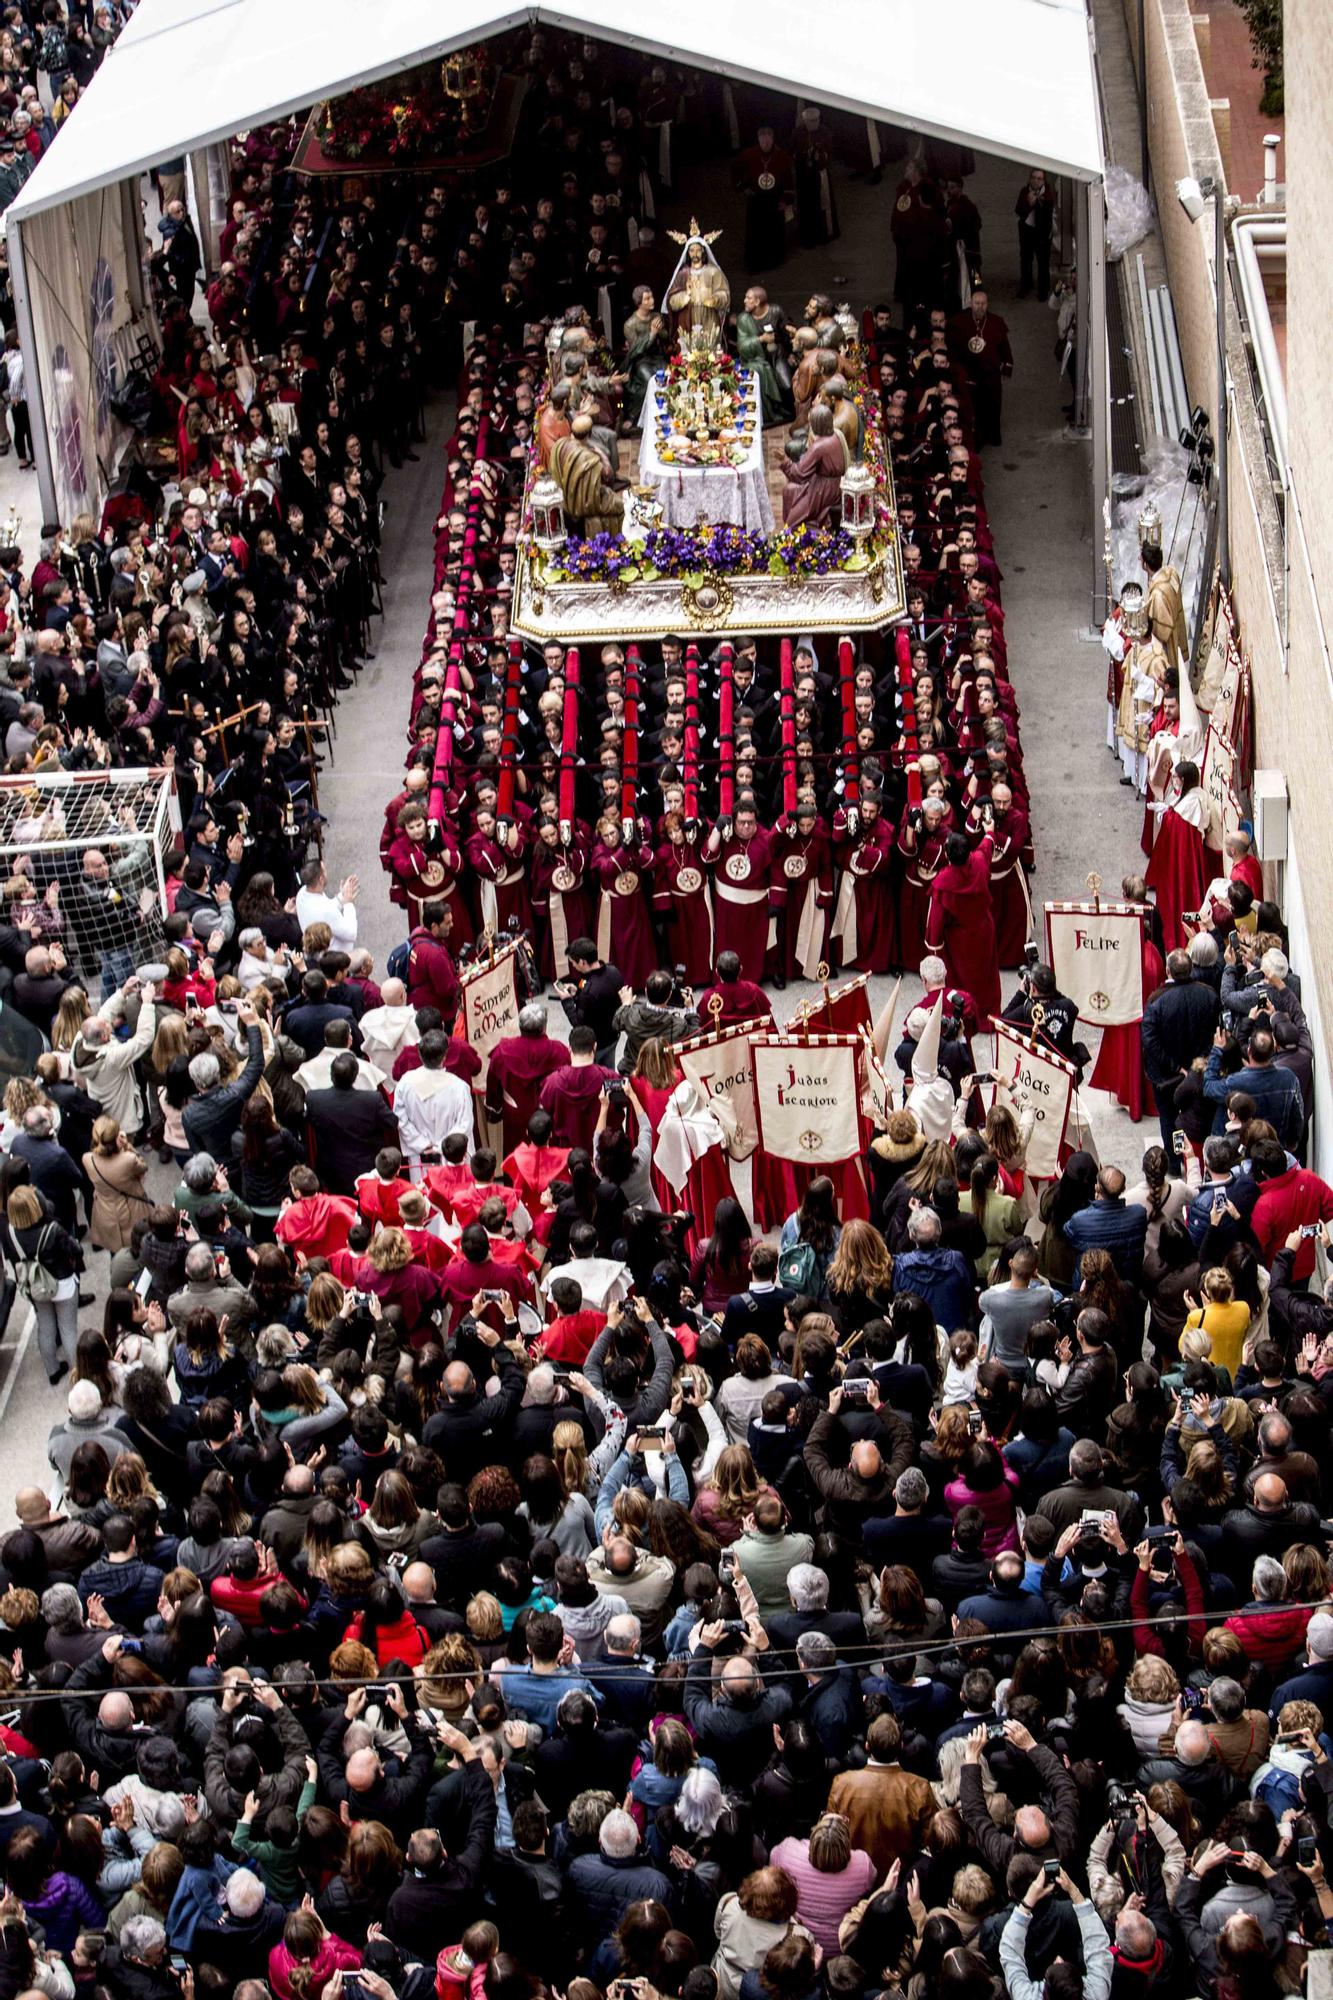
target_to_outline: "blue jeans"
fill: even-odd
[[[121,987],[134,971],[134,956],[128,945],[111,949],[103,953],[101,972],[101,998],[104,1003]]]

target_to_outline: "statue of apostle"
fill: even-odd
[[[570,436],[556,439],[550,451],[550,470],[561,489],[567,520],[583,534],[620,533],[623,525],[624,499],[608,485],[606,462],[590,442],[592,419],[584,412],[573,418]]]

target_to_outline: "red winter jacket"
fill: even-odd
[[[1269,1266],[1291,1232],[1304,1224],[1333,1220],[1333,1189],[1312,1171],[1296,1166],[1263,1183],[1251,1216],[1251,1225],[1262,1261]],[[1304,1237],[1294,1253],[1293,1280],[1299,1285],[1309,1278],[1315,1266],[1315,1239]]]
[[[1312,1613],[1312,1608],[1294,1606],[1253,1604],[1227,1617],[1225,1627],[1236,1635],[1250,1660],[1267,1667],[1275,1667],[1289,1664],[1301,1649]]]

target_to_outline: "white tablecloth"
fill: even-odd
[[[640,482],[653,488],[661,507],[665,525],[685,528],[705,519],[711,524],[730,522],[754,532],[771,533],[775,527],[764,471],[762,423],[756,383],[754,396],[755,430],[744,461],[739,467],[663,465],[657,450],[655,390],[663,378],[659,376],[645,398],[639,468]]]

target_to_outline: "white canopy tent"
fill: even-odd
[[[4,214],[44,512],[51,519],[99,503],[116,459],[118,426],[108,404],[111,386],[144,307],[143,236],[137,182],[145,170],[365,83],[403,72],[475,40],[527,23],[565,29],[962,143],[1064,175],[1081,184],[1078,217],[1083,353],[1091,341],[1092,416],[1098,493],[1106,491],[1106,394],[1101,132],[1086,0],[845,0],[821,23],[803,0],[770,0],[760,15],[737,0],[673,0],[656,21],[638,0],[560,0],[560,4],[498,4],[492,0],[213,0],[143,0],[50,151]]]

